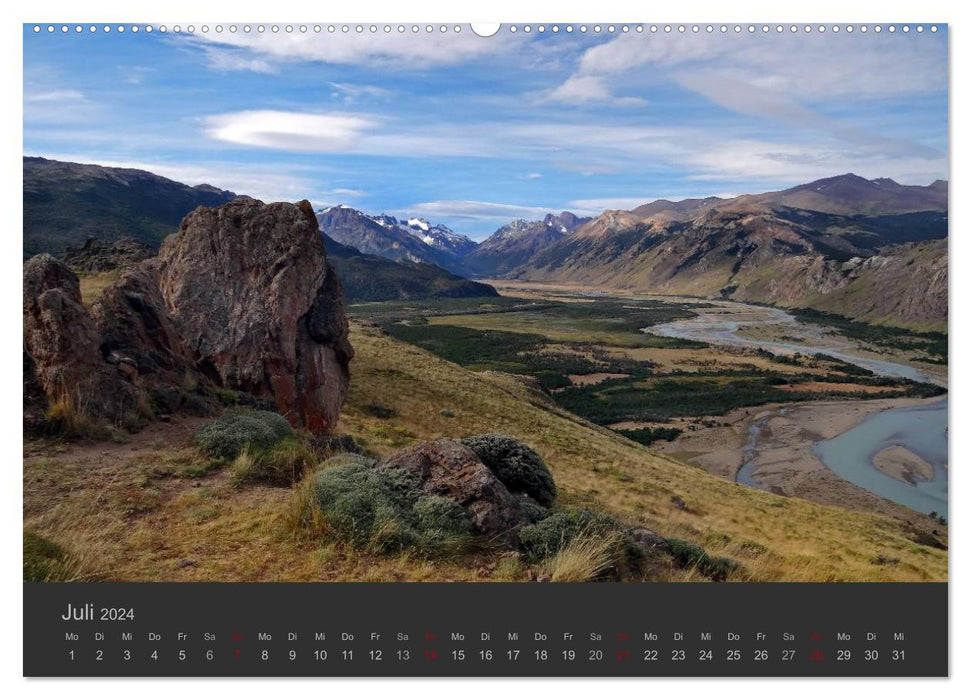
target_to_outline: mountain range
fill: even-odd
[[[177,229],[183,217],[198,206],[217,206],[237,198],[235,193],[207,185],[189,186],[142,170],[63,162],[43,158],[23,157],[24,256],[28,257],[41,252],[62,253],[70,246],[82,246],[89,237],[110,242],[122,237],[129,237],[157,249],[163,238]]]
[[[480,243],[424,218],[369,214],[344,205],[317,210],[318,222],[350,298],[364,300],[496,294],[494,289],[462,278],[492,278],[595,286],[605,289],[730,299],[792,307],[807,306],[859,319],[918,328],[946,329],[948,264],[948,183],[940,180],[926,186],[902,185],[885,178],[872,180],[848,173],[777,191],[728,198],[710,197],[677,201],[655,200],[629,210],[609,210],[588,219],[569,212],[551,213],[538,221],[517,220],[505,225]],[[46,252],[59,254],[91,237],[110,242],[127,235],[154,248],[195,206],[220,204],[238,195],[206,185],[192,187],[143,171],[24,158],[24,255]]]
[[[925,187],[900,185],[887,179],[871,180],[848,174],[776,192],[725,199],[707,198],[674,203],[661,200],[627,211],[607,211],[540,251],[506,275],[512,279],[589,285],[633,291],[723,298],[793,307],[809,306],[866,320],[938,328],[947,324],[947,183],[939,181]]]
[[[507,274],[516,268],[527,263],[540,251],[568,236],[580,226],[588,222],[590,218],[581,218],[570,212],[565,211],[558,215],[549,214],[541,221],[516,220],[502,227],[476,247],[464,260],[465,267],[474,274],[482,276],[499,276]]]
[[[78,273],[93,274],[126,263],[134,250],[138,259],[154,254],[164,237],[177,231],[183,218],[199,206],[215,206],[238,198],[234,193],[206,185],[191,187],[145,171],[24,157],[23,162],[24,186],[24,258],[47,252],[63,258]],[[323,234],[328,259],[341,279],[349,302],[446,297],[497,296],[493,287],[458,276],[418,255],[397,262],[346,246]],[[416,219],[401,224],[386,216],[388,227],[403,235],[408,228],[423,232],[421,239],[409,233],[418,251],[442,249],[430,258],[450,260],[464,254],[476,245],[466,238]],[[346,218],[352,220],[360,213],[347,209]]]
[[[429,224],[425,219],[411,218],[400,222],[396,217],[383,214],[373,216],[344,205],[339,205],[316,211],[321,230],[334,240],[342,244],[356,249],[363,253],[376,255],[393,260],[437,265],[456,274],[467,273],[462,259],[477,248],[477,244],[466,236],[454,232],[446,226]]]

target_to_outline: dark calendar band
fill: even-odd
[[[948,674],[947,584],[368,584],[98,584],[24,584],[24,675],[31,676],[827,676],[944,676]]]

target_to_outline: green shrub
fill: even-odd
[[[314,454],[300,439],[293,435],[289,435],[266,447],[254,447],[251,443],[238,455],[231,466],[231,482],[235,485],[250,483],[262,483],[267,485],[288,487],[298,482],[302,476],[314,464]]]
[[[648,446],[657,441],[662,440],[670,442],[677,438],[683,432],[681,429],[670,427],[657,427],[653,428],[642,428],[616,431],[628,438],[646,446]]]
[[[237,458],[246,447],[267,447],[293,434],[292,428],[283,416],[273,412],[257,410],[240,410],[228,412],[219,418],[202,426],[195,436],[195,441],[201,451],[210,458],[231,460]]]
[[[550,507],[556,498],[556,488],[552,475],[540,455],[527,445],[507,435],[496,433],[465,437],[461,442],[474,451],[483,462],[510,491],[517,493],[526,493],[541,505]]]
[[[536,523],[523,527],[519,532],[521,546],[528,560],[537,561],[553,556],[582,533],[594,536],[622,530],[622,526],[613,518],[605,514],[588,509],[571,509],[558,510]]]
[[[678,539],[669,539],[668,543],[672,557],[681,567],[696,567],[700,573],[716,581],[724,581],[732,573],[740,568],[739,562],[725,557],[712,557],[701,547],[696,544]]]
[[[419,478],[406,470],[376,468],[374,460],[358,455],[338,455],[322,464],[321,470],[314,478],[312,501],[329,527],[341,538],[353,545],[386,552],[412,548],[428,551],[437,551],[466,542],[471,535],[471,523],[460,504],[449,498],[422,495]]]
[[[458,537],[469,534],[471,530],[471,523],[461,505],[452,499],[438,496],[425,496],[417,499],[413,508],[416,515],[418,528],[425,536],[433,539],[440,538]]]
[[[403,470],[378,470],[363,460],[355,460],[342,455],[335,467],[328,460],[315,478],[314,501],[328,524],[340,536],[355,545],[377,544],[379,549],[400,549],[416,543],[419,535],[414,527],[413,507],[421,492],[418,478]]]

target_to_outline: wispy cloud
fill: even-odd
[[[46,124],[77,124],[89,120],[97,110],[97,105],[86,96],[84,92],[73,88],[45,87],[33,85],[25,85],[23,99],[24,119],[25,123]]]
[[[207,134],[214,139],[237,144],[287,150],[326,152],[345,152],[353,149],[364,131],[377,123],[374,119],[358,115],[337,113],[331,114],[322,114],[265,110],[256,110],[211,116],[204,119]]]
[[[211,66],[226,70],[250,70],[260,72],[273,72],[283,64],[304,61],[337,64],[366,64],[395,68],[452,65],[490,54],[500,53],[524,41],[506,32],[487,39],[478,37],[470,31],[437,33],[432,41],[424,31],[413,33],[410,28],[404,33],[348,33],[335,36],[311,31],[230,33],[230,32],[198,34],[182,40],[206,47],[206,54]]]
[[[23,98],[25,102],[32,103],[37,103],[56,102],[58,103],[71,102],[75,103],[87,101],[84,95],[81,91],[70,89],[56,89],[36,92],[25,92]]]
[[[578,74],[570,77],[563,83],[546,93],[542,98],[548,101],[572,104],[581,104],[593,102],[600,104],[611,104],[623,106],[642,106],[647,104],[647,100],[637,97],[629,97],[615,96],[608,87],[605,80],[600,76]]]
[[[549,93],[549,98],[564,101],[610,101],[619,85],[629,92],[636,86],[669,79],[725,108],[744,115],[773,120],[790,127],[820,131],[836,139],[857,144],[864,143],[877,150],[913,155],[922,146],[899,139],[883,138],[824,116],[813,104],[840,98],[882,98],[924,94],[941,89],[946,83],[946,56],[937,43],[915,37],[833,34],[799,36],[753,33],[736,34],[623,35],[585,50],[573,74]]]
[[[334,188],[332,189],[324,190],[320,191],[320,195],[326,197],[334,197],[357,198],[368,196],[368,192],[359,189],[345,188]]]
[[[585,124],[548,122],[527,124],[497,122],[448,124],[431,129],[426,124],[362,113],[314,113],[271,111],[251,111],[205,117],[206,133],[213,139],[241,145],[296,152],[361,154],[415,158],[448,157],[508,158],[534,162],[587,174],[620,173],[643,173],[646,167],[676,167],[690,171],[694,179],[726,180],[752,178],[774,178],[787,183],[849,171],[877,172],[876,176],[902,177],[942,171],[947,156],[930,148],[886,145],[887,140],[862,137],[853,146],[819,139],[798,141],[740,138],[727,127],[604,125],[594,129]]]
[[[361,85],[346,83],[331,82],[329,84],[332,89],[332,96],[341,99],[347,104],[352,104],[364,98],[385,100],[390,99],[394,93],[388,89],[371,85]]]
[[[553,211],[559,211],[554,207],[542,207],[523,205],[463,200],[443,200],[417,203],[405,208],[405,211],[439,219],[443,218],[472,221],[505,221],[522,218],[531,219],[539,219]]]

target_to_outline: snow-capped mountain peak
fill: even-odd
[[[350,210],[354,217],[372,222],[388,233],[389,239],[399,241],[393,248],[400,246],[402,241],[414,239],[422,245],[427,246],[452,258],[462,258],[477,247],[476,243],[464,235],[456,233],[444,225],[431,223],[421,217],[411,217],[399,219],[392,215],[385,214],[371,215],[339,205],[318,211],[318,217],[328,217],[328,222],[337,209]],[[346,244],[353,245],[355,241],[349,239]]]

